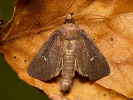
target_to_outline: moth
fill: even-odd
[[[72,83],[73,78],[75,75],[75,71],[76,71],[81,75],[90,79],[88,80],[97,80],[110,74],[110,70],[109,66],[105,58],[99,49],[88,34],[82,29],[81,30],[77,24],[76,24],[74,19],[72,15],[70,14],[66,16],[66,18],[60,28],[59,28],[52,33],[51,34],[46,40],[40,48],[37,53],[33,58],[28,67],[27,71],[29,75],[40,80],[45,81],[51,80],[52,78],[57,76],[61,73],[62,78],[61,79],[61,90],[65,91],[69,89]]]

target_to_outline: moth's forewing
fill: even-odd
[[[77,53],[76,52],[77,62],[77,70],[80,75],[87,77],[89,77],[90,80],[97,80],[103,77],[108,75],[110,72],[109,66],[105,58],[99,49],[93,41],[89,36],[84,30],[78,30],[79,39],[78,40],[78,46],[76,51]]]
[[[52,78],[58,75],[59,75],[60,72],[62,68],[61,64],[62,52],[61,40],[60,39],[61,31],[59,30],[57,30],[53,32],[50,36],[43,44],[39,50],[30,63],[28,68],[27,71],[29,75],[33,77],[41,80],[44,81],[50,80]]]

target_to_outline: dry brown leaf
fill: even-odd
[[[133,67],[133,40],[132,42],[133,36],[133,31],[132,27],[133,21],[133,1],[129,0],[98,0],[94,1],[90,0],[18,0],[15,4],[15,9],[14,14],[11,20],[7,25],[2,31],[3,32],[0,38],[1,42],[0,51],[3,55],[5,59],[10,65],[22,80],[23,80],[29,84],[42,90],[47,94],[50,99],[52,97],[57,98],[61,98],[65,97],[72,100],[100,100],[105,99],[110,100],[125,100],[129,98],[133,97],[133,80],[132,82],[133,74],[132,75]],[[96,15],[109,16],[105,19],[90,22],[92,21],[88,20],[93,18],[97,16],[81,15],[75,17],[76,21],[80,27],[84,29],[93,39],[103,53],[107,60],[110,66],[111,71],[110,75],[95,82],[96,83],[91,83],[82,77],[77,75],[74,79],[73,84],[71,88],[70,93],[63,93],[60,89],[60,77],[55,78],[52,82],[49,83],[43,82],[31,77],[27,73],[27,68],[31,60],[36,53],[39,48],[50,34],[60,26],[64,19],[59,17],[65,16],[70,13],[79,14],[92,14]],[[59,20],[55,19],[60,18]],[[56,20],[55,22],[52,21]]]

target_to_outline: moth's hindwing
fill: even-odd
[[[61,42],[60,38],[61,32],[60,30],[57,30],[53,32],[47,40],[46,40],[38,51],[36,55],[34,57],[30,63],[28,68],[27,71],[29,75],[33,77],[41,80],[44,81],[50,80],[52,78],[58,75],[59,75],[59,74],[62,69],[61,63],[62,53],[62,49]]]
[[[105,58],[101,52],[93,41],[89,36],[84,30],[78,30],[79,39],[78,40],[78,46],[76,51],[77,53],[76,52],[77,60],[77,70],[80,75],[87,77],[89,77],[90,80],[97,80],[103,77],[108,75],[110,72],[109,66]]]

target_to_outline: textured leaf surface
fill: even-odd
[[[3,55],[5,59],[10,65],[22,80],[33,86],[43,90],[46,95],[50,98],[64,98],[64,97],[73,100],[104,100],[102,99],[109,100],[125,100],[129,98],[133,97],[133,73],[132,75],[133,69],[133,40],[132,42],[133,36],[133,28],[132,30],[133,24],[133,1],[129,0],[98,0],[96,1],[88,0],[31,0],[16,0],[14,14],[11,20],[7,25],[2,31],[2,35],[0,37],[1,44],[0,47],[0,51]],[[82,29],[90,35],[102,52],[106,58],[109,64],[111,71],[110,75],[97,81],[92,83],[87,79],[82,77],[77,74],[74,79],[73,84],[69,93],[65,93],[60,90],[60,76],[54,79],[50,82],[43,82],[31,77],[27,73],[27,68],[30,62],[37,51],[49,35],[61,25],[64,19],[59,17],[65,16],[70,13],[79,14],[90,14],[106,16],[106,18],[98,19],[101,16],[85,15],[78,15],[74,17],[77,23],[80,27]],[[95,21],[91,19],[97,19]],[[59,18],[59,20],[55,19]]]

